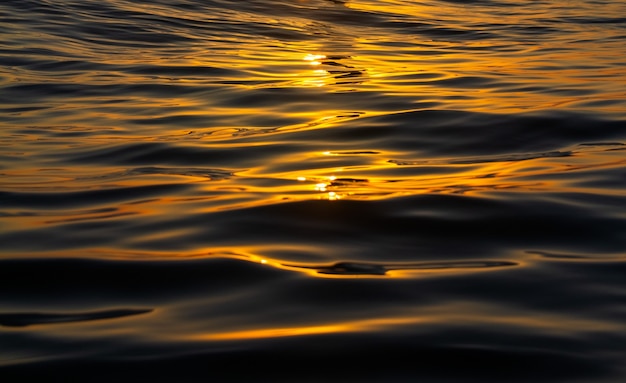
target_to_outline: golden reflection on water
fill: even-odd
[[[512,329],[531,328],[535,331],[553,335],[558,334],[566,335],[584,328],[592,328],[596,331],[622,331],[624,326],[595,319],[579,318],[564,315],[548,314],[532,316],[527,311],[519,312],[512,310],[504,311],[496,307],[474,303],[460,303],[448,304],[443,307],[426,309],[420,314],[413,316],[403,316],[380,318],[356,319],[348,321],[340,321],[331,324],[313,325],[306,325],[298,327],[279,327],[250,329],[228,332],[219,332],[200,334],[190,337],[195,341],[210,341],[243,340],[300,336],[339,333],[346,333],[388,331],[396,328],[411,327],[418,331],[420,327],[436,326],[438,323],[455,324],[466,326],[472,324],[483,326],[494,326],[502,329],[507,328]]]
[[[498,40],[480,39],[453,42],[416,34],[402,34],[406,41],[396,41],[399,35],[367,25],[357,31],[348,25],[312,19],[290,18],[289,22],[294,31],[315,31],[315,38],[298,40],[267,36],[254,40],[233,36],[201,40],[176,57],[164,57],[160,50],[147,50],[139,57],[123,52],[67,52],[94,57],[94,61],[114,68],[104,74],[101,70],[59,72],[55,81],[94,87],[124,84],[149,88],[128,97],[104,92],[91,98],[70,92],[62,98],[42,96],[40,110],[18,112],[1,154],[16,160],[0,171],[5,191],[57,193],[169,184],[194,185],[181,195],[115,203],[94,201],[90,207],[51,210],[33,215],[11,207],[4,210],[11,218],[10,230],[75,222],[110,222],[134,215],[152,219],[180,216],[182,208],[194,213],[205,213],[307,199],[341,200],[350,199],[370,200],[416,194],[439,193],[482,195],[493,192],[595,192],[618,195],[621,191],[578,184],[562,174],[581,174],[592,169],[609,169],[623,167],[623,153],[573,149],[572,156],[527,159],[471,158],[422,158],[420,152],[386,151],[365,140],[361,151],[342,152],[342,142],[316,143],[296,153],[277,151],[263,158],[240,158],[218,170],[231,174],[217,177],[190,173],[185,165],[172,165],[161,174],[132,174],[132,168],[147,165],[140,161],[126,165],[110,166],[73,160],[70,165],[54,163],[54,159],[75,151],[88,153],[102,147],[128,143],[162,143],[204,150],[234,149],[242,153],[260,146],[290,144],[288,133],[332,129],[359,118],[409,110],[442,109],[497,113],[514,113],[560,106],[582,111],[595,100],[616,101],[593,106],[594,111],[619,111],[625,98],[622,68],[606,68],[605,60],[620,60],[622,40],[596,44],[600,28],[577,31],[577,48],[568,49],[569,41],[548,41],[544,47],[520,41],[511,51]],[[377,1],[340,4],[357,20],[361,12],[408,15],[417,20],[440,17],[442,27],[460,17],[470,26],[492,23],[486,11],[460,13],[458,5],[440,8],[403,2],[388,2],[382,7]],[[209,74],[187,70],[150,74],[123,70],[128,67],[152,65],[160,69],[165,62],[170,68],[205,68]],[[5,73],[8,82],[17,82],[23,74],[31,83],[50,83],[44,72]],[[515,24],[547,15],[504,16],[499,22]],[[198,93],[181,94],[167,91],[169,86],[188,85]],[[236,13],[234,22],[260,21],[247,13]],[[484,85],[459,82],[446,81],[480,78]],[[163,85],[163,91],[148,90],[155,85]],[[212,69],[225,69],[225,73],[210,74]],[[292,103],[291,96],[301,97]]]
[[[386,154],[376,160],[377,155],[356,156],[334,155],[329,152],[305,153],[290,157],[294,163],[307,163],[314,159],[355,157],[364,158],[364,165],[344,168],[324,167],[324,162],[307,170],[296,170],[285,172],[268,171],[264,168],[275,164],[265,164],[259,169],[252,168],[221,179],[181,174],[133,175],[107,178],[105,173],[95,176],[86,167],[82,176],[72,177],[70,173],[82,171],[78,166],[69,172],[63,169],[52,169],[37,171],[32,169],[2,170],[5,190],[47,191],[50,187],[58,193],[89,189],[96,182],[92,190],[126,187],[139,187],[155,183],[194,185],[193,190],[176,196],[150,198],[140,201],[121,201],[113,206],[107,201],[91,201],[89,206],[57,210],[53,209],[33,215],[23,213],[21,208],[5,208],[5,213],[10,217],[10,230],[75,222],[100,222],[123,219],[133,215],[145,218],[177,217],[183,209],[195,213],[210,213],[283,202],[319,199],[334,201],[348,199],[370,200],[418,194],[438,193],[483,196],[495,192],[599,193],[605,195],[621,195],[621,190],[579,183],[585,174],[599,170],[618,170],[626,164],[621,150],[582,149],[570,156],[538,158],[520,161],[502,161],[462,164],[426,164],[408,161],[403,166],[388,162]],[[281,181],[275,185],[255,184],[253,180],[268,177]],[[126,169],[110,169],[112,174],[118,174]],[[283,158],[278,155],[276,164],[282,164]],[[434,173],[429,170],[444,168]],[[407,173],[392,173],[400,170]]]
[[[193,340],[209,340],[213,341],[226,340],[237,340],[269,338],[311,335],[334,333],[341,333],[370,331],[391,326],[415,323],[420,323],[419,319],[413,318],[383,318],[379,319],[369,319],[325,325],[318,325],[297,327],[270,328],[219,333],[201,335],[193,337]]]
[[[445,193],[476,195],[493,191],[508,191],[519,192],[538,191],[585,192],[584,188],[573,183],[562,174],[571,173],[575,179],[575,173],[589,171],[595,168],[617,168],[624,164],[619,151],[593,152],[588,151],[584,153],[551,157],[538,157],[525,160],[493,160],[470,159],[465,163],[456,159],[429,162],[425,161],[391,163],[383,157],[380,161],[367,159],[368,165],[339,168],[319,168],[308,170],[274,174],[280,178],[295,180],[303,186],[289,185],[273,189],[277,196],[286,197],[293,201],[303,198],[292,192],[320,192],[319,197],[332,200],[344,198],[369,199],[386,198],[410,194]],[[304,163],[309,162],[312,158],[305,154],[299,159]],[[400,170],[408,174],[394,177],[389,174]],[[323,152],[316,157],[322,159],[330,156],[330,152]],[[603,192],[610,193],[610,189]]]

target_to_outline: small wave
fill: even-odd
[[[463,269],[483,269],[499,267],[517,266],[516,262],[502,261],[445,261],[440,262],[429,262],[402,264],[381,264],[353,262],[339,262],[326,266],[314,266],[290,264],[283,264],[283,266],[296,269],[302,269],[313,270],[320,274],[347,275],[360,275],[381,276],[386,275],[388,271],[397,270],[440,270]]]
[[[91,206],[110,203],[118,203],[124,201],[132,201],[171,193],[177,191],[181,191],[187,188],[185,185],[173,184],[163,184],[161,185],[154,185],[131,187],[121,187],[98,190],[90,190],[66,192],[4,192],[0,191],[0,207],[9,207],[14,208],[23,207],[53,209],[64,209],[83,206]]]
[[[151,309],[113,309],[109,310],[69,313],[40,313],[36,312],[20,313],[0,313],[0,325],[8,327],[24,327],[33,325],[52,324],[90,321],[108,319],[114,319],[148,313],[154,311]]]
[[[599,254],[593,255],[582,254],[568,253],[561,253],[545,251],[526,251],[527,254],[537,255],[547,259],[551,259],[576,260],[599,261],[609,261],[614,260],[625,259],[626,255],[608,255],[604,254],[600,255]]]
[[[418,160],[414,161],[398,160],[389,160],[388,162],[403,166],[408,165],[426,165],[469,164],[477,164],[495,162],[509,162],[522,161],[545,158],[550,158],[567,157],[572,156],[573,152],[569,151],[549,151],[551,152],[535,153],[527,153],[511,154],[492,156],[488,156],[465,158],[456,158],[448,160]]]

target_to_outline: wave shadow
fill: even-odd
[[[0,314],[0,326],[11,327],[24,327],[33,325],[66,323],[73,322],[78,322],[118,318],[148,313],[153,311],[153,309],[114,309],[108,310],[73,313],[41,313],[37,312],[15,313],[10,313]]]

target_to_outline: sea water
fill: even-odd
[[[615,0],[465,0],[281,0],[3,0],[0,4],[0,381],[9,383],[29,379],[69,382],[486,382],[624,382],[626,370],[626,2]]]

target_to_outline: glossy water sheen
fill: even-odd
[[[0,381],[126,382],[326,381],[385,382],[624,382],[626,378],[626,2],[618,0],[491,1],[395,0],[247,0],[2,0],[0,8]]]

